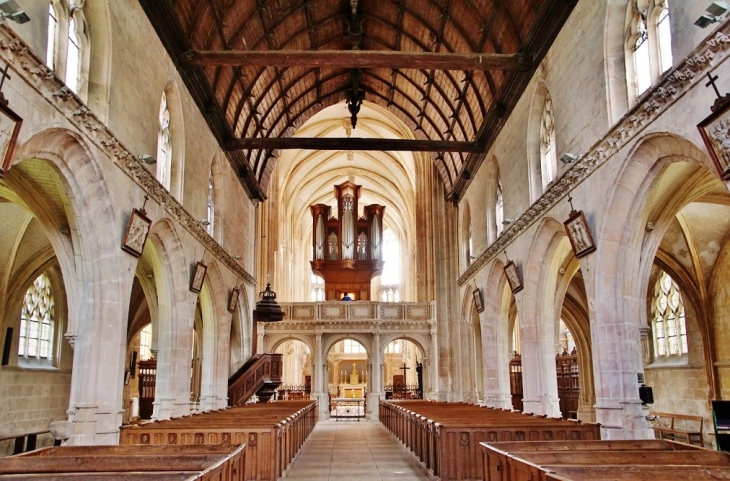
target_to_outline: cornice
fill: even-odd
[[[700,82],[705,75],[727,58],[727,51],[730,46],[730,20],[728,20],[712,35],[707,38],[690,54],[662,77],[660,81],[649,91],[597,142],[571,167],[526,211],[493,243],[480,255],[458,279],[458,285],[462,287],[533,224],[601,166],[632,141],[648,126]]]
[[[222,264],[226,266],[248,285],[256,286],[255,278],[249,273],[211,237],[207,233],[196,219],[187,212],[184,208],[116,137],[102,121],[44,64],[4,21],[0,19],[0,58],[9,65],[17,77],[38,93],[57,111],[76,127],[79,133],[98,148],[155,201],[211,254]]]

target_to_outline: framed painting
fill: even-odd
[[[570,217],[564,224],[568,236],[573,250],[576,257],[580,258],[596,250],[596,246],[591,233],[590,228],[582,211],[572,211]]]
[[[123,240],[121,249],[137,257],[141,257],[145,245],[152,221],[146,217],[144,211],[134,208],[129,219]]]
[[[237,306],[239,294],[239,289],[236,287],[231,290],[229,301],[227,308],[230,313],[236,312],[235,311]]]
[[[199,261],[198,261],[194,269],[193,274],[191,279],[190,290],[195,293],[199,293],[202,289],[203,284],[205,277],[207,269],[206,265]]]
[[[9,169],[10,163],[22,123],[22,118],[13,111],[6,105],[0,102],[0,178],[4,177]]]
[[[476,288],[473,292],[473,294],[475,306],[478,312],[483,312],[484,310],[483,297],[480,289]]]
[[[713,162],[717,169],[718,173],[723,180],[730,180],[730,100],[719,104],[714,112],[700,123],[697,127]]]
[[[511,291],[514,293],[521,291],[524,287],[517,267],[513,261],[509,261],[507,265],[505,265],[504,270],[506,276],[510,286]]]

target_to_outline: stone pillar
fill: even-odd
[[[428,384],[426,398],[434,400],[438,400],[439,393],[438,392],[438,338],[436,324],[433,323],[430,332],[430,339],[431,343],[430,350],[428,369]]]
[[[316,332],[315,356],[314,369],[314,391],[311,397],[319,402],[320,419],[329,419],[329,405],[328,394],[325,390],[326,385],[326,380],[324,376],[326,371],[327,357],[323,354],[322,336],[322,332]]]
[[[375,421],[379,420],[379,401],[384,397],[382,380],[381,375],[382,358],[381,353],[381,336],[379,332],[374,332],[373,337],[371,359],[369,366],[368,377],[369,386],[367,403],[368,405],[368,418]]]

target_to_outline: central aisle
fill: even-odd
[[[375,422],[331,421],[319,421],[297,457],[283,477],[288,480],[311,481],[335,481],[380,480],[384,481],[397,480],[429,480],[429,476],[402,444],[379,423]]]

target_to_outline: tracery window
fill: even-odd
[[[497,182],[497,193],[495,207],[495,216],[496,230],[497,238],[503,232],[504,228],[504,203],[503,192],[501,182]]]
[[[171,171],[172,149],[170,126],[170,114],[167,101],[167,94],[163,92],[161,100],[158,122],[158,143],[157,166],[157,176],[158,180],[166,189],[170,190],[171,180]]]
[[[543,111],[541,124],[540,143],[542,186],[544,191],[554,179],[557,171],[557,161],[555,145],[555,126],[553,109],[553,105],[549,92],[546,96]]]
[[[648,31],[645,17],[641,16],[637,20],[637,36],[634,44],[633,61],[637,95],[643,94],[651,85],[650,59],[649,50]]]
[[[26,292],[21,313],[20,332],[19,339],[18,356],[29,359],[51,360],[53,356],[54,312],[55,303],[51,290],[51,284],[47,274],[40,274]]]
[[[657,31],[657,43],[659,51],[660,69],[662,74],[671,68],[673,64],[673,60],[671,48],[671,28],[669,14],[669,9],[666,2],[665,2],[657,17],[656,29]]]
[[[49,3],[49,8],[47,37],[47,59],[46,63],[51,70],[55,70],[55,63],[56,45],[59,27],[58,22],[58,14],[57,14],[53,3]]]
[[[207,232],[212,238],[214,230],[214,196],[213,175],[212,168],[209,175],[208,187],[207,204],[207,216],[206,218],[208,222],[207,228]]]
[[[75,93],[78,93],[80,77],[81,42],[76,30],[76,22],[72,16],[69,21],[66,68],[66,86]]]
[[[626,52],[627,80],[629,84],[630,97],[637,98],[646,92],[673,64],[670,9],[668,0],[649,0],[638,7],[636,2],[629,2],[630,14],[630,22],[627,29]]]
[[[688,352],[685,312],[681,293],[678,285],[667,272],[662,271],[655,285],[652,309],[652,328],[654,340],[655,358],[663,358],[685,354]]]

